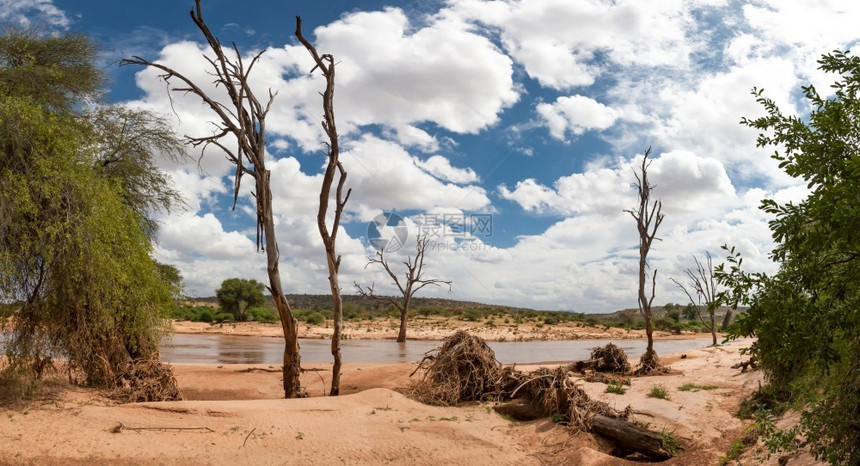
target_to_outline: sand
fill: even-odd
[[[408,384],[414,364],[352,364],[344,366],[341,397],[323,397],[330,379],[330,364],[308,365],[301,378],[313,398],[293,400],[279,399],[281,380],[276,368],[264,365],[174,365],[185,401],[115,405],[92,390],[65,386],[46,399],[25,406],[0,408],[0,464],[19,464],[441,464],[486,465],[575,464],[590,465],[631,464],[608,454],[608,444],[586,433],[571,436],[567,430],[549,420],[510,422],[495,413],[488,402],[449,408],[427,406],[411,400],[392,389]],[[605,384],[580,382],[590,395],[621,408],[631,404],[638,419],[649,424],[652,430],[671,432],[685,449],[665,464],[714,465],[749,423],[733,416],[739,404],[762,381],[760,372],[743,373],[729,367],[742,359],[739,350],[749,342],[734,342],[721,347],[701,349],[662,357],[672,370],[670,375],[633,378],[626,395],[604,394]],[[646,397],[646,393],[657,383],[667,388],[670,400]],[[677,387],[687,383],[718,386],[711,390],[680,392]],[[791,459],[787,464],[810,464],[808,456]],[[759,464],[752,451],[746,456],[745,464]],[[764,464],[778,464],[776,455]]]
[[[459,330],[465,330],[488,341],[515,341],[601,339],[645,339],[645,331],[618,328],[592,327],[573,322],[566,322],[554,325],[546,325],[532,321],[519,324],[507,323],[498,318],[489,322],[471,322],[457,319],[431,316],[416,318],[409,322],[407,329],[407,338],[414,340],[427,340],[438,341]],[[255,322],[216,324],[173,320],[172,324],[174,333],[191,334],[221,334],[246,336],[282,337],[283,333],[280,324],[262,324]],[[343,338],[365,340],[396,339],[399,329],[399,318],[343,322]],[[300,338],[330,338],[333,332],[332,321],[319,325],[310,325],[300,322],[298,334]],[[684,332],[679,335],[671,332],[654,330],[653,334],[655,339],[675,339],[708,337],[711,333]],[[722,339],[718,333],[718,342]]]

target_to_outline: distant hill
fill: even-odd
[[[488,304],[471,301],[464,301],[440,298],[416,297],[412,301],[412,309],[417,309],[423,307],[430,307],[456,310],[477,309],[483,311],[500,311],[512,313],[547,312],[542,310],[520,307]],[[332,301],[331,295],[319,294],[287,294],[286,296],[292,308],[316,311],[318,310],[331,309]],[[603,322],[615,322],[619,323],[630,322],[640,319],[638,308],[629,308],[606,313],[583,314]],[[384,304],[375,301],[358,295],[343,295],[344,304],[364,308],[376,309],[385,308]],[[217,303],[217,297],[208,297],[204,298],[189,298],[188,301],[198,304],[204,304],[216,307]],[[652,308],[654,317],[666,317],[669,310],[663,306],[656,306]],[[722,307],[716,311],[715,316],[719,323],[730,308]],[[671,308],[683,310],[682,306],[675,305]],[[745,312],[746,309],[739,309],[735,314]],[[579,314],[571,311],[551,311]]]
[[[453,309],[475,309],[520,312],[538,311],[533,309],[511,306],[487,304],[469,301],[463,301],[440,298],[414,297],[410,308],[415,309],[426,306]],[[331,309],[332,303],[332,295],[314,294],[287,294],[286,296],[292,308],[314,310]],[[385,307],[385,305],[359,295],[343,295],[344,304],[351,304],[356,306],[374,308]],[[200,298],[187,298],[191,302],[217,306],[217,297],[210,297]],[[271,303],[271,296],[267,297]]]

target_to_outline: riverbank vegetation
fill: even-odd
[[[610,313],[596,314],[539,310],[444,299],[416,297],[408,315],[409,321],[433,318],[444,318],[488,325],[532,324],[542,326],[552,326],[566,323],[603,329],[645,330],[645,320],[640,318],[636,309],[621,310]],[[228,323],[237,321],[234,314],[219,305],[215,298],[187,298],[177,302],[170,315],[173,320],[214,323]],[[676,333],[687,332],[710,332],[708,326],[699,319],[697,314],[684,313],[680,305],[668,303],[653,308],[653,325],[656,330]],[[400,317],[400,309],[355,295],[344,295],[344,322],[371,322]],[[294,305],[293,314],[299,322],[317,326],[333,319],[333,313],[330,306],[331,297],[327,295],[286,295]],[[247,320],[266,324],[277,322],[277,314],[269,303],[250,308],[247,312]],[[724,315],[731,309],[724,307],[717,310],[717,315]]]

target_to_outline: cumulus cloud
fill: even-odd
[[[673,1],[650,2],[646,4],[633,0],[605,2],[558,0],[537,1],[523,0],[499,0],[486,2],[475,0],[451,0],[448,14],[491,26],[498,30],[505,48],[517,62],[523,64],[527,73],[546,87],[561,89],[591,85],[607,68],[596,59],[598,54],[604,55],[609,61],[624,65],[639,65],[673,67],[686,67],[693,45],[685,33],[691,25],[690,3]]]
[[[65,12],[54,5],[52,0],[0,0],[0,22],[15,23],[19,25],[26,26],[35,23],[44,23],[51,26],[62,27],[67,27],[70,21]]]
[[[580,95],[559,97],[553,104],[542,103],[537,105],[536,110],[549,129],[552,136],[557,139],[564,139],[568,132],[576,135],[580,135],[589,130],[603,130],[612,126],[618,117],[618,112],[591,98]]]

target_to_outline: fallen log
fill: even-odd
[[[746,372],[749,368],[749,370],[753,370],[757,369],[758,365],[756,358],[752,357],[747,361],[743,361],[738,363],[731,366],[732,369],[736,369],[740,368],[742,372]]]
[[[653,460],[663,460],[673,457],[672,453],[666,449],[663,439],[659,434],[646,430],[632,423],[599,414],[589,414],[580,409],[581,416],[589,419],[590,431],[613,442],[623,450],[629,452],[637,452]],[[545,417],[541,409],[525,398],[518,398],[509,402],[498,404],[492,408],[499,414],[509,416],[518,421],[529,421]]]
[[[665,447],[663,439],[660,435],[641,428],[631,423],[597,414],[591,420],[591,431],[613,441],[623,449],[640,453],[654,460],[665,460],[674,456]]]
[[[518,421],[530,421],[541,418],[545,416],[541,409],[525,398],[518,398],[509,402],[498,404],[492,407],[494,410],[501,415],[510,417]]]

